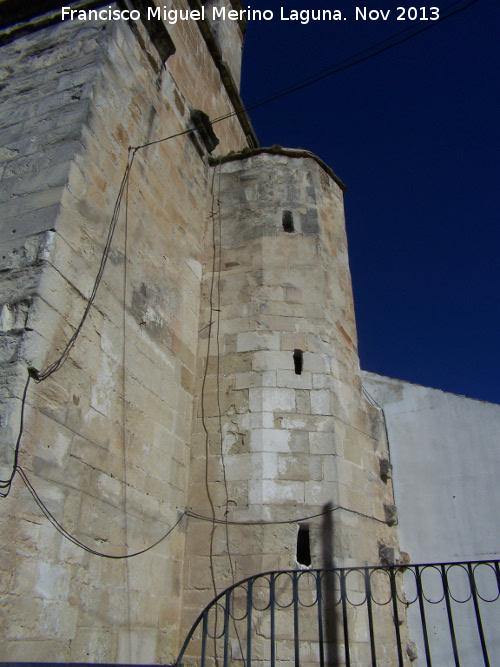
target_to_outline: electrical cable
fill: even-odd
[[[18,458],[21,440],[24,428],[24,415],[28,389],[31,377],[37,383],[42,382],[59,370],[66,360],[80,333],[86,320],[94,301],[102,278],[109,254],[111,245],[119,214],[122,198],[127,186],[132,166],[137,150],[130,148],[127,163],[118,192],[110,222],[107,237],[98,272],[91,293],[80,321],[60,356],[42,372],[32,367],[28,367],[28,376],[21,401],[21,407],[20,426],[18,436],[14,450],[14,459],[10,477],[5,480],[0,480],[0,498],[6,498],[9,494],[14,477],[18,468]]]
[[[26,401],[26,399],[31,377],[30,369],[28,369],[28,375],[23,394],[21,404],[20,425],[15,447],[14,452],[14,459],[10,477],[6,480],[0,480],[0,498],[6,498],[9,494],[15,474],[19,468],[18,461],[21,440],[24,428],[24,416]]]
[[[248,105],[237,111],[231,112],[216,118],[209,123],[213,125],[242,113],[246,113],[262,106],[312,85],[328,77],[367,61],[387,51],[408,41],[414,37],[440,24],[451,17],[466,10],[479,0],[470,0],[468,3],[449,12],[435,21],[415,30],[409,35],[371,52],[375,48],[399,36],[412,29],[412,25],[379,42],[357,53],[315,73],[306,78],[295,83],[262,99]],[[194,132],[194,129],[190,129],[175,134],[137,146],[135,150],[158,144],[180,136]],[[460,0],[456,0],[446,7],[444,11],[456,5]],[[356,57],[365,53],[363,57]]]
[[[404,29],[350,56],[299,81],[256,102],[244,108],[246,112],[250,111],[285,96],[303,89],[328,77],[371,59],[387,51],[408,41],[414,37],[438,25],[447,19],[465,10],[477,2],[479,0],[470,0],[467,4],[454,10],[434,21],[420,28],[413,31],[410,35],[389,44],[372,52],[372,49],[377,47],[411,30],[413,26]],[[443,10],[445,11],[458,3],[461,0],[455,0]],[[359,58],[364,53],[368,54]],[[213,122],[219,122],[218,118]]]
[[[222,262],[222,227],[221,204],[221,176],[222,166],[219,162],[219,171],[217,201],[217,216],[214,211],[213,221],[214,261],[215,257],[216,242],[215,237],[215,222],[217,217],[218,223],[218,244],[217,248],[218,254],[217,279],[217,298],[216,341],[216,389],[218,420],[218,429],[220,449],[220,457],[223,475],[223,480],[225,492],[225,509],[224,516],[227,517],[229,513],[229,493],[227,479],[223,439],[222,412],[220,398],[220,336],[221,314],[221,284]],[[230,546],[229,527],[227,523],[225,526],[225,532],[227,555],[230,567],[232,583],[235,584],[235,570]],[[233,624],[243,662],[243,667],[247,666],[244,656],[243,646],[235,619],[233,617]],[[213,310],[210,316],[212,319]],[[213,308],[212,302],[210,307]]]
[[[203,375],[201,391],[201,420],[203,429],[205,433],[205,464],[204,479],[207,498],[209,502],[213,520],[209,543],[209,560],[211,581],[215,598],[217,595],[217,588],[213,558],[213,554],[214,536],[216,527],[215,516],[215,508],[210,490],[208,474],[210,447],[210,434],[206,423],[205,406],[205,390],[207,379],[211,344],[213,320],[213,298],[215,267],[215,256],[216,252],[215,243],[215,232],[214,228],[215,220],[214,192],[215,170],[212,172],[211,195],[211,212],[208,219],[212,221],[212,237],[213,253],[211,279],[209,297],[210,310],[207,340],[207,356]],[[214,638],[214,653],[216,654],[217,647]]]
[[[72,535],[59,523],[40,498],[23,469],[18,464],[17,470],[26,487],[42,512],[57,531],[64,537],[75,545],[87,552],[100,557],[117,560],[122,560],[134,557],[146,553],[155,547],[168,537],[179,524],[186,514],[184,511],[179,518],[171,528],[159,539],[147,547],[130,554],[118,555],[105,554],[94,549],[86,545]]]
[[[349,56],[333,65],[321,69],[314,73],[309,75],[303,79],[299,80],[280,90],[274,91],[273,96],[283,93],[287,93],[291,88],[295,89],[296,86],[310,82],[317,76],[329,72],[334,68],[346,63],[366,53],[370,53],[374,49],[410,31],[414,31],[414,25],[411,25],[399,31],[382,40],[371,45]],[[455,0],[451,3],[442,9],[443,13],[463,0]],[[268,98],[262,98],[261,100],[257,100],[255,104],[262,104]],[[440,21],[436,20],[432,25],[436,24]],[[443,19],[448,17],[447,14]]]
[[[330,514],[336,511],[340,510],[355,514],[362,517],[387,525],[386,521],[373,516],[367,515],[361,512],[341,506],[337,506],[330,509],[314,514],[294,519],[278,520],[259,520],[242,522],[240,521],[233,521],[225,519],[213,519],[199,514],[190,510],[185,511],[186,515],[190,517],[209,522],[215,521],[216,523],[221,524],[244,526],[273,525],[282,525],[306,522],[319,517]]]
[[[105,268],[109,254],[111,245],[119,214],[121,203],[125,189],[127,185],[130,173],[137,149],[133,149],[131,159],[129,150],[129,156],[123,177],[120,186],[116,200],[101,261],[91,294],[88,300],[82,317],[78,325],[62,353],[59,357],[42,372],[39,373],[34,370],[34,378],[37,382],[41,382],[57,371],[65,362],[81,331],[95,299]]]

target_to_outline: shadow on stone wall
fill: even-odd
[[[322,583],[322,590],[324,602],[324,623],[326,655],[326,665],[333,667],[339,665],[337,650],[338,634],[337,627],[338,629],[337,609],[335,605],[334,574],[325,572]],[[323,507],[324,512],[321,529],[321,539],[323,566],[326,569],[333,568],[334,564],[333,543],[334,528],[333,507],[332,503],[328,502]]]

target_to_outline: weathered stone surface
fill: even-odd
[[[17,477],[0,519],[2,546],[1,580],[7,602],[0,628],[0,652],[7,661],[36,659],[63,662],[173,662],[189,624],[216,592],[238,579],[263,570],[297,567],[297,520],[310,524],[312,566],[321,568],[331,548],[337,564],[377,563],[379,540],[390,549],[397,548],[397,532],[381,522],[393,502],[391,485],[380,482],[378,462],[388,454],[380,419],[362,395],[340,184],[308,153],[238,153],[236,159],[211,166],[186,133],[194,107],[216,119],[233,111],[219,63],[214,63],[196,22],[179,22],[168,29],[177,49],[164,66],[143,25],[91,22],[63,22],[32,32],[3,47],[0,185],[3,218],[0,316],[1,433],[2,479],[11,469],[28,364],[42,372],[60,357],[72,335],[78,335],[62,368],[41,383],[29,385],[20,460],[46,506],[68,531],[89,548],[115,556],[144,550],[169,532],[187,507],[203,516],[186,518],[157,547],[129,560],[107,560],[85,552],[53,531]],[[237,117],[218,123],[216,156],[243,149],[248,142]],[[223,24],[214,39],[238,79],[241,25]],[[131,155],[135,156],[104,269],[101,263],[124,170]],[[318,663],[317,647],[305,635],[303,665]],[[358,623],[356,656],[365,664],[366,627]],[[78,328],[99,274],[101,282],[85,322]],[[320,518],[325,509],[336,511],[327,535]],[[291,620],[285,610],[277,623],[284,637]],[[291,648],[284,642],[279,656],[288,662]],[[293,363],[295,350],[302,351],[302,368]],[[235,521],[227,526],[214,524],[213,519]],[[282,224],[291,216],[294,231]],[[129,147],[151,144],[130,154]]]
[[[148,547],[167,532],[188,503],[189,450],[197,353],[204,233],[211,202],[207,192],[210,171],[187,135],[137,152],[100,286],[93,306],[67,360],[57,374],[29,389],[20,457],[22,464],[47,507],[70,533],[100,552],[120,554]],[[191,106],[202,109],[214,119],[234,110],[197,24],[181,22],[171,30],[178,51],[163,69],[142,25],[134,33],[126,22],[66,21],[30,33],[2,47],[0,110],[0,198],[2,202],[0,332],[2,366],[1,479],[9,476],[20,420],[20,402],[29,364],[41,371],[57,359],[80,322],[97,276],[130,145],[136,146],[187,130]],[[9,536],[2,561],[12,568],[1,578],[10,606],[0,624],[0,654],[10,660],[39,660],[98,662],[172,662],[178,648],[182,593],[184,534],[182,526],[155,550],[126,563],[93,557],[63,541],[41,515],[16,476],[9,499],[3,501],[0,534]],[[247,142],[237,118],[231,118],[218,128],[220,154],[243,148]],[[236,52],[232,54],[234,72],[238,69]],[[242,37],[236,31],[232,50]],[[19,570],[22,554],[30,557]]]
[[[221,239],[215,262],[225,269],[222,281],[211,271],[204,275],[201,318],[205,323],[217,319],[221,326],[202,336],[196,390],[207,410],[196,412],[195,431],[201,435],[192,439],[190,503],[202,515],[239,522],[277,521],[314,515],[341,506],[334,515],[335,531],[330,535],[336,564],[378,563],[378,540],[395,549],[398,537],[385,523],[385,508],[392,504],[391,490],[379,480],[379,457],[386,455],[385,442],[380,440],[382,431],[370,426],[374,416],[362,393],[356,349],[356,340],[341,198],[336,183],[321,178],[319,166],[311,160],[265,155],[245,157],[223,164],[214,176],[219,188],[220,220],[214,224]],[[192,577],[186,581],[185,600],[207,601],[212,597],[211,572],[216,571],[224,584],[231,575],[231,561],[237,563],[230,581],[266,569],[296,567],[297,527],[293,525],[231,525],[226,543],[201,524],[198,531],[187,534],[185,555]],[[325,539],[319,518],[310,521],[312,566],[324,565]],[[367,656],[364,630],[357,622],[356,651],[362,665]],[[294,231],[283,229],[283,209],[293,217]],[[207,267],[212,267],[211,227],[207,231]],[[302,367],[298,374],[294,359],[295,350],[302,350]],[[289,635],[290,617],[283,612],[283,638]],[[218,286],[216,301],[210,297],[213,279]],[[306,658],[314,665],[317,658],[313,648]],[[293,657],[280,643],[283,660]],[[243,391],[248,391],[248,401],[238,398]],[[229,404],[236,406],[230,411],[221,408]],[[224,435],[221,448],[219,427]]]

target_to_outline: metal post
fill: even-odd
[[[324,667],[324,657],[323,634],[323,621],[322,614],[323,616],[322,595],[322,589],[321,572],[317,570],[316,575],[316,590],[318,609],[318,635],[319,647],[320,667]]]
[[[253,596],[253,584],[254,580],[253,579],[248,582],[247,599],[247,666],[250,667],[252,659],[252,618]]]
[[[454,628],[449,591],[448,582],[446,569],[444,564],[441,564],[441,572],[444,594],[450,630],[450,634],[455,662],[456,667],[460,667],[459,657]]]
[[[270,583],[270,608],[271,620],[270,618],[271,626],[271,667],[275,667],[276,656],[275,653],[276,649],[275,648],[275,573],[272,573]]]
[[[371,653],[372,667],[377,667],[376,657],[375,642],[373,622],[372,602],[371,589],[370,573],[368,569],[364,569],[365,581],[365,589],[367,605],[367,609],[369,624],[370,641]]]
[[[422,627],[426,657],[427,667],[432,667],[431,657],[428,636],[425,612],[424,598],[422,584],[421,579],[421,575],[419,566],[416,566],[415,569],[416,575],[417,589]]]
[[[399,622],[399,618],[397,604],[397,591],[394,568],[390,568],[389,573],[390,575],[391,593],[393,604],[394,621],[396,636],[398,656],[398,659],[400,667],[403,667],[403,658]]]
[[[299,630],[298,607],[298,576],[297,571],[293,571],[293,599],[294,621],[294,638],[295,660],[295,667],[299,667],[300,663],[299,656]]]
[[[202,646],[201,663],[201,667],[205,667],[207,638],[208,634],[208,610],[205,610],[203,615],[202,634]]]
[[[490,665],[482,623],[477,595],[474,572],[471,563],[468,563],[469,580],[476,616],[476,621],[480,638],[485,667],[490,667]]]
[[[345,655],[346,667],[350,667],[350,660],[349,637],[348,629],[347,608],[347,600],[345,578],[345,573],[343,569],[340,572],[341,595],[342,607],[343,618],[344,638],[344,649]]]
[[[224,622],[224,657],[223,661],[224,667],[228,667],[229,663],[229,627],[230,605],[230,599],[231,591],[228,591],[225,596]]]

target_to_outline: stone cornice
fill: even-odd
[[[249,157],[263,154],[276,155],[281,155],[293,158],[308,158],[314,160],[332,179],[341,189],[344,194],[346,190],[346,186],[326,163],[315,154],[309,151],[301,149],[294,149],[284,148],[280,146],[256,148],[228,154],[224,156],[209,158],[209,164],[213,166],[233,161],[243,160]]]

